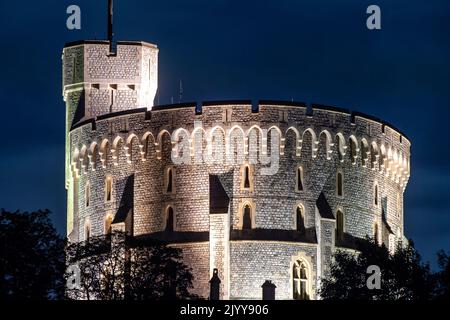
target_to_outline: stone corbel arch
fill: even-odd
[[[133,133],[131,133],[127,138],[124,147],[126,158],[127,163],[130,164],[131,164],[133,160],[136,160],[132,158],[133,149],[133,140],[136,140],[139,145],[139,149],[142,150],[142,145],[141,147],[140,141],[137,135]]]
[[[117,136],[113,141],[111,149],[111,151],[113,163],[114,166],[117,166],[119,161],[120,151],[119,144],[122,143],[123,145],[124,141],[124,140],[121,136]]]
[[[301,153],[302,145],[302,141],[303,141],[299,131],[296,127],[291,126],[286,130],[285,135],[282,140],[282,144],[280,144],[281,149],[282,147],[283,156],[285,153],[286,138],[288,135],[289,131],[293,131],[294,132],[296,136],[295,153],[296,157],[300,157]]]
[[[99,149],[98,145],[96,141],[92,142],[89,148],[89,154],[88,152],[89,161],[92,171],[96,171],[97,167],[97,162],[99,153]]]
[[[148,144],[152,142],[155,147],[155,151],[156,149],[156,141],[154,136],[152,132],[148,131],[144,133],[140,142],[140,147],[142,146],[141,151],[140,149],[141,157],[142,161],[146,161],[149,157],[149,155]]]

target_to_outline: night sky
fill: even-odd
[[[450,115],[450,0],[417,1],[297,0],[154,0],[115,0],[115,37],[119,40],[141,40],[157,44],[159,48],[159,104],[170,103],[172,95],[177,101],[179,80],[183,81],[184,101],[235,99],[270,99],[312,102],[348,108],[379,117],[391,123],[404,132],[412,142],[411,177],[405,195],[405,233],[413,239],[425,259],[434,263],[436,250],[442,248],[450,251],[450,141],[448,131]],[[84,39],[105,39],[107,0],[85,1],[61,1],[0,1],[0,102],[1,106],[0,207],[10,210],[33,210],[48,207],[53,213],[53,219],[59,231],[65,234],[64,144],[65,108],[61,93],[61,54],[65,42]],[[80,5],[82,13],[82,30],[70,32],[66,27],[66,8],[72,4]],[[366,9],[371,3],[381,6],[382,30],[370,31],[366,28]]]

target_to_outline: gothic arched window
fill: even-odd
[[[85,225],[85,241],[88,242],[89,242],[91,235],[91,230],[90,225],[91,224],[87,223]]]
[[[173,176],[172,169],[169,169],[168,172],[168,177],[167,192],[170,193],[172,192],[173,178]]]
[[[173,208],[169,206],[167,209],[166,213],[165,230],[165,231],[169,232],[173,232],[174,230],[174,213]]]
[[[302,233],[303,235],[305,232],[305,226],[304,211],[302,206],[297,206],[295,214],[296,227],[296,231],[298,231]]]
[[[338,172],[337,175],[337,182],[336,180],[337,186],[337,196],[343,196],[343,176],[341,172]]]
[[[167,169],[166,167],[164,181],[165,188],[164,192],[170,194],[170,193],[174,193],[174,174],[173,169],[172,167],[168,167]]]
[[[91,192],[90,184],[88,181],[85,186],[85,206],[88,207],[90,206]]]
[[[252,229],[252,219],[251,206],[248,204],[246,204],[243,209],[242,222],[242,229],[244,230],[248,229]]]
[[[309,300],[309,294],[308,285],[309,287],[308,270],[306,265],[303,261],[299,260],[294,263],[293,268],[293,300]]]
[[[105,220],[105,224],[104,229],[105,235],[110,235],[112,232],[112,216],[110,215],[108,215]]]
[[[343,214],[341,210],[338,210],[336,214],[336,232],[335,234],[336,238],[336,242],[342,241],[344,237],[344,218]]]
[[[107,176],[106,178],[105,185],[105,201],[108,202],[112,200],[112,178],[111,176]]]
[[[374,205],[377,206],[378,206],[378,184],[375,184],[374,189]]]
[[[246,189],[250,189],[250,170],[249,166],[245,166],[244,169],[244,188]]]
[[[303,182],[303,168],[300,166],[297,167],[296,178],[296,191],[303,191],[304,187]]]
[[[374,225],[374,239],[376,244],[380,243],[379,242],[378,224],[376,222]]]

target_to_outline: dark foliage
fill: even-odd
[[[380,246],[374,243],[373,240],[367,239],[368,240],[358,242],[358,248],[359,254],[340,251],[334,255],[334,261],[331,266],[329,276],[322,280],[322,286],[320,290],[320,294],[323,299],[377,300],[428,300],[433,298],[433,289],[435,285],[435,281],[429,269],[429,265],[421,263],[421,257],[415,249],[412,243],[404,247],[399,246],[393,255],[389,254],[388,250],[384,245]],[[367,268],[371,265],[379,266],[381,273],[381,289],[369,289],[367,285],[367,278],[371,275],[367,273]]]
[[[18,212],[7,212],[1,208],[0,213],[0,300],[36,300],[59,299],[64,296],[64,286],[65,258],[64,253],[65,241],[56,231],[49,218],[50,213],[48,210],[28,213]]]
[[[80,271],[80,287],[69,290],[68,294],[70,298],[109,300],[152,300],[175,299],[190,299],[197,298],[188,291],[192,286],[193,277],[190,270],[182,261],[181,249],[172,248],[157,242],[138,244],[130,238],[126,237],[124,233],[115,232],[109,237],[92,237],[88,242],[70,245],[67,250],[69,264],[77,264]]]
[[[446,253],[441,249],[437,254],[438,260],[438,264],[440,271],[435,274],[437,286],[436,285],[435,296],[439,299],[450,300],[450,257],[448,253]]]

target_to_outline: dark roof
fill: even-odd
[[[212,214],[223,213],[227,213],[229,205],[230,199],[225,190],[217,175],[209,175],[210,202],[210,213]]]
[[[316,202],[316,205],[319,211],[321,217],[327,219],[335,219],[331,208],[325,196],[322,191],[319,196]]]

